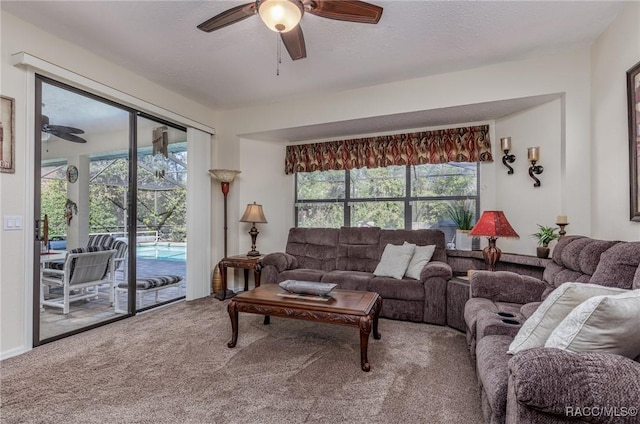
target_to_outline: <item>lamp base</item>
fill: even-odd
[[[252,257],[260,256],[262,254],[258,251],[256,250],[252,250],[247,253],[247,256]]]
[[[488,237],[489,244],[483,250],[483,257],[489,271],[495,271],[495,265],[499,260],[501,255],[501,251],[496,245],[496,237]]]

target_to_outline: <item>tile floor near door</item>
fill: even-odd
[[[63,315],[61,309],[46,307],[40,314],[40,339],[42,340],[107,320],[117,316],[113,306],[109,305],[107,286],[100,290],[103,295],[96,299],[75,302],[71,304],[70,312],[67,316]],[[147,277],[165,275],[177,275],[184,276],[181,285],[181,295],[185,297],[186,289],[186,261],[143,259],[138,259],[136,263],[138,277]],[[178,289],[174,287],[158,291],[158,303],[178,298]],[[155,305],[155,293],[150,293],[143,297],[143,308]],[[120,304],[123,309],[127,309],[127,293],[121,293]],[[122,282],[122,274],[118,272],[117,278]]]

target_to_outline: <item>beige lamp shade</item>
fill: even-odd
[[[242,172],[237,170],[221,169],[212,169],[208,171],[212,177],[222,182],[228,183],[233,181],[236,176]]]
[[[248,204],[246,209],[243,215],[240,220],[240,222],[257,223],[267,223],[267,221],[262,208],[262,205],[254,203],[252,204]]]

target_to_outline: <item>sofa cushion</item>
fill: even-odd
[[[509,353],[514,354],[523,350],[543,346],[551,333],[574,308],[587,299],[594,296],[612,294],[618,294],[624,292],[623,290],[592,284],[570,282],[562,285],[550,294],[525,322],[509,347]]]
[[[374,275],[384,277],[391,277],[397,279],[402,279],[414,254],[415,248],[415,244],[403,244],[399,245],[387,244],[380,260],[374,271]]]
[[[367,290],[376,292],[384,299],[420,300],[424,300],[425,295],[424,283],[411,279],[403,279],[399,280],[389,277],[382,277],[376,276],[369,281]]]
[[[350,271],[373,272],[379,262],[381,253],[379,247],[381,229],[376,227],[341,227],[338,233],[336,268],[337,270]]]
[[[379,255],[381,255],[387,243],[397,245],[407,242],[417,246],[436,245],[432,260],[435,261],[447,262],[446,247],[444,233],[439,230],[428,229],[410,230],[397,230],[383,229],[380,234],[379,251]]]
[[[335,270],[336,264],[336,247],[338,236],[338,230],[327,228],[290,228],[285,252],[297,258],[298,267],[327,271]]]
[[[601,255],[600,261],[590,281],[592,283],[608,286],[628,289],[632,289],[634,277],[640,263],[640,242],[621,242],[610,248]]]
[[[640,289],[640,266],[639,266],[636,271],[634,278],[633,285],[632,289]]]
[[[575,352],[589,351],[622,355],[633,359],[640,354],[640,290],[633,290],[616,295],[591,297],[573,309],[553,331],[546,342],[545,347],[559,348]]]
[[[322,281],[322,277],[327,272],[320,270],[316,269],[304,268],[297,268],[299,269],[286,270],[280,273],[280,277],[284,280],[294,280],[309,281],[318,282]]]
[[[552,290],[558,287],[565,282],[591,282],[591,278],[599,264],[602,253],[607,251],[613,246],[619,243],[618,241],[608,241],[593,239],[581,236],[565,236],[560,239],[554,249],[553,256],[553,260],[545,269],[543,275],[543,279],[550,284],[551,288],[544,294],[544,298]]]
[[[325,283],[333,283],[337,284],[339,289],[354,290],[367,290],[369,280],[375,276],[371,273],[355,271],[347,271],[336,270],[323,274],[321,281]]]
[[[418,280],[420,277],[421,272],[424,267],[431,259],[435,250],[436,246],[434,245],[428,245],[426,246],[416,246],[412,257],[409,263],[405,272],[405,276],[411,278]]]

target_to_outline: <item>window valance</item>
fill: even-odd
[[[400,165],[434,164],[452,162],[464,162],[493,161],[489,136],[489,125],[446,129],[345,140],[286,146],[285,173],[306,172],[334,170],[346,170],[365,167],[372,168]]]

